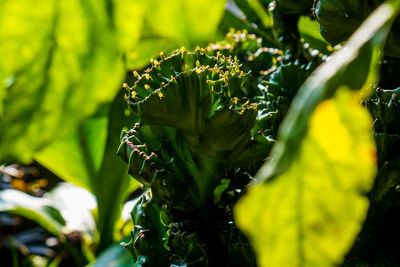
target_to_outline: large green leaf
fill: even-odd
[[[92,114],[100,104],[110,102],[117,92],[123,76],[123,66],[120,53],[127,52],[125,59],[129,67],[143,67],[144,62],[143,57],[149,58],[158,54],[167,42],[169,49],[201,42],[209,42],[216,30],[224,9],[226,0],[209,1],[166,1],[154,0],[150,1],[130,0],[74,0],[68,1],[48,0],[37,0],[33,6],[30,0],[2,0],[0,4],[0,91],[0,161],[5,162],[15,160],[26,162],[30,161],[35,152],[39,151],[64,134],[72,132],[79,123]],[[203,15],[208,14],[205,21]]]
[[[39,224],[48,231],[56,236],[61,237],[62,233],[62,229],[65,225],[65,222],[59,211],[54,207],[51,200],[43,198],[34,197],[20,191],[12,189],[8,189],[0,191],[0,212],[8,212],[18,214],[27,218]]]
[[[126,167],[120,159],[116,157],[116,152],[119,145],[120,130],[124,127],[132,127],[134,121],[125,114],[126,107],[123,97],[123,90],[115,98],[112,104],[107,108],[108,112],[103,116],[95,117],[88,120],[73,133],[57,140],[41,152],[36,155],[35,159],[65,180],[85,188],[92,192],[97,199],[99,216],[97,222],[97,226],[100,233],[101,250],[114,241],[115,222],[119,219],[121,208],[121,204],[127,194],[139,185],[128,178],[126,171]]]
[[[135,0],[105,0],[108,4],[108,10],[114,20],[115,27],[117,32],[117,37],[120,48],[124,53],[134,48],[137,44],[142,32],[143,28],[143,20],[145,16],[147,1]]]
[[[275,147],[271,155],[272,161],[267,163],[259,172],[257,176],[258,184],[250,189],[248,193],[236,206],[236,218],[238,225],[249,237],[255,247],[260,266],[333,266],[341,263],[345,254],[350,248],[360,230],[368,208],[368,201],[365,194],[371,189],[376,172],[375,151],[373,144],[372,123],[366,111],[359,107],[360,91],[351,93],[349,89],[358,90],[376,81],[376,68],[378,60],[378,49],[383,47],[384,40],[390,28],[390,23],[398,12],[400,4],[392,2],[381,6],[360,28],[348,42],[346,46],[312,74],[300,89],[278,133],[279,146]]]
[[[74,1],[38,0],[33,6],[31,1],[23,0],[5,0],[0,2],[0,55],[0,76],[2,96],[2,113],[0,117],[0,161],[16,159],[26,162],[32,158],[33,153],[44,147],[54,139],[76,126],[84,118],[93,113],[99,104],[110,101],[117,91],[123,75],[117,42],[112,28],[105,1]]]
[[[92,181],[92,188],[97,200],[99,209],[98,228],[100,236],[99,252],[115,241],[115,236],[114,229],[116,221],[121,217],[121,206],[122,202],[133,189],[138,187],[139,183],[135,182],[128,177],[126,164],[116,156],[116,152],[120,144],[120,132],[122,127],[132,127],[134,122],[131,117],[127,116],[125,112],[125,102],[123,97],[124,91],[121,90],[114,100],[110,107],[107,139],[102,161],[100,168],[94,177],[91,177]],[[122,237],[116,237],[120,239]]]
[[[53,143],[35,155],[35,159],[58,176],[69,182],[93,192],[92,188],[93,178],[98,171],[100,167],[106,143],[108,119],[105,115],[88,119],[73,132],[55,140]]]

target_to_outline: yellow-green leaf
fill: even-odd
[[[341,263],[345,254],[351,247],[364,221],[368,207],[368,200],[365,194],[371,189],[376,172],[376,160],[372,129],[372,122],[368,113],[359,103],[359,96],[344,87],[338,90],[334,98],[321,102],[310,117],[308,130],[303,140],[300,151],[287,171],[273,179],[252,188],[236,207],[236,217],[238,226],[248,234],[256,250],[259,266],[333,266]]]
[[[148,1],[134,0],[113,0],[113,6],[115,25],[117,32],[117,37],[118,41],[121,51],[126,52],[132,49],[135,47],[135,50],[140,51],[142,50],[136,48],[137,42],[142,32],[143,28],[143,22],[145,15],[146,5],[148,5]]]
[[[204,0],[200,1],[184,0],[148,0],[144,1],[138,0],[129,0],[135,2],[136,10],[139,8],[138,16],[143,18],[136,27],[141,29],[140,37],[137,41],[136,45],[132,47],[126,57],[128,69],[140,69],[148,64],[148,58],[155,57],[162,51],[166,53],[171,50],[184,46],[193,48],[198,45],[202,46],[206,45],[211,41],[215,40],[218,25],[224,13],[225,7],[227,0]],[[114,0],[119,2],[122,0]]]

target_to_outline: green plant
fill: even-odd
[[[312,16],[312,0],[301,4],[288,1],[276,1],[271,13],[274,20],[272,31],[266,20],[247,16],[260,25],[258,29],[247,28],[245,32],[229,33],[224,41],[193,52],[178,51],[166,58],[162,55],[141,75],[135,73],[135,78],[124,85],[128,90],[126,97],[129,106],[138,118],[139,124],[123,135],[119,154],[128,164],[130,174],[149,190],[131,213],[135,225],[131,242],[127,245],[134,257],[136,266],[148,266],[173,264],[187,266],[252,266],[256,264],[252,255],[254,247],[258,264],[262,266],[301,266],[305,265],[330,266],[341,263],[361,229],[368,207],[366,193],[371,190],[376,171],[371,121],[367,112],[358,104],[368,93],[367,87],[377,82],[378,55],[399,6],[393,2],[382,6],[359,30],[342,51],[332,56],[331,60],[316,70],[306,82],[307,77],[326,57],[302,43],[297,23],[302,15]],[[225,77],[215,76],[215,69],[222,68],[205,53],[229,61],[238,59],[240,65],[231,66]],[[249,14],[267,14],[253,11],[261,5],[239,0],[238,5]],[[254,176],[257,182],[237,205],[235,218],[231,217],[231,211]],[[257,114],[246,118],[250,112],[235,104],[244,102],[252,105]],[[244,238],[228,239],[240,233],[235,222],[250,238],[251,247]],[[248,125],[236,122],[226,131],[235,111]],[[234,79],[231,71],[245,74],[246,80]],[[210,128],[221,112],[227,113],[226,117]],[[270,37],[265,39],[252,34],[246,34],[249,30]],[[231,137],[246,134],[248,140],[244,141]],[[264,160],[268,161],[256,175],[255,170]],[[322,39],[312,37],[313,42],[327,45]],[[276,139],[278,143],[268,157],[270,148]],[[372,21],[379,18],[381,23],[371,27]],[[225,208],[225,216],[215,210]],[[234,249],[245,246],[242,254]],[[331,203],[340,200],[338,207]],[[312,253],[317,246],[320,253]],[[231,228],[222,227],[232,223]],[[244,179],[244,173],[251,178]],[[279,43],[274,47],[267,46]]]
[[[333,45],[340,43],[348,39],[350,36],[361,24],[378,6],[384,2],[383,0],[363,1],[323,1],[317,1],[315,5],[315,14],[320,26],[321,33],[324,38]],[[387,38],[385,49],[385,54],[391,56],[400,57],[400,42],[397,37],[400,32],[400,25],[398,21],[393,25],[392,29]]]
[[[90,244],[82,247],[89,251],[87,259],[95,266],[103,266],[111,262],[125,266],[131,265],[122,248],[114,243],[125,239],[119,224],[121,204],[138,184],[126,176],[126,165],[116,157],[120,130],[125,128],[118,154],[127,163],[129,172],[145,189],[132,211],[134,226],[128,248],[138,266],[272,266],[395,265],[399,264],[399,170],[398,143],[399,33],[399,1],[234,0],[224,12],[225,1],[181,1],[140,0],[75,1],[65,2],[41,0],[29,10],[29,1],[2,0],[0,4],[0,82],[0,162],[6,164],[15,160],[26,162],[35,159],[61,177],[91,191],[97,199],[96,231]],[[22,214],[37,222],[62,240],[65,222],[50,201],[34,199],[19,192],[20,202],[10,197],[10,191],[1,191],[0,210]],[[240,31],[230,30],[225,39],[218,42],[231,26]],[[154,57],[149,68],[142,70],[150,57]],[[122,92],[120,87],[127,70],[128,74]],[[50,265],[64,264],[56,258]],[[183,45],[189,49],[172,50]],[[130,111],[125,109],[124,94]]]
[[[222,55],[208,56],[205,49],[198,49],[194,52],[188,52],[183,49],[168,57],[153,61],[153,65],[130,86],[126,85],[128,91],[126,98],[132,111],[136,113],[140,123],[124,134],[119,154],[129,165],[129,173],[151,191],[138,202],[132,213],[135,229],[132,233],[132,241],[128,246],[136,257],[136,263],[152,266],[174,264],[181,262],[188,264],[211,264],[230,265],[234,264],[251,265],[254,261],[252,252],[244,238],[229,222],[232,218],[232,201],[224,202],[222,195],[227,188],[235,200],[242,194],[234,193],[250,181],[247,172],[254,172],[263,160],[273,141],[262,134],[262,128],[269,124],[270,114],[262,120],[256,115],[260,105],[267,109],[267,102],[262,99],[261,89],[256,95],[249,95],[246,85],[248,75],[241,70],[236,60]]]
[[[122,240],[120,229],[121,204],[138,184],[129,181],[123,164],[115,155],[119,142],[120,128],[131,126],[121,102],[123,98],[117,94],[127,68],[140,68],[147,59],[167,44],[181,45],[207,41],[214,33],[224,9],[225,1],[214,1],[211,7],[204,0],[201,4],[188,1],[149,1],[143,2],[134,0],[122,1],[76,1],[61,3],[51,0],[41,0],[29,9],[29,1],[7,1],[0,2],[0,41],[0,52],[3,56],[0,60],[0,129],[0,163],[5,164],[15,161],[28,163],[35,159],[63,179],[89,190],[96,197],[98,204],[95,218],[97,229],[89,246],[92,253],[99,254],[109,246]],[[162,20],[162,27],[157,26],[151,18],[153,13],[170,14],[180,9],[181,16],[168,17],[161,15],[157,21]],[[28,209],[22,201],[19,207],[24,209],[23,215],[35,221],[41,220],[32,214],[42,211],[36,208]],[[204,23],[199,19],[206,9],[213,18]],[[2,211],[15,212],[6,200],[1,207]],[[182,26],[181,31],[176,31],[177,24]],[[58,236],[63,236],[61,232],[52,232]],[[191,16],[186,16],[186,10],[191,11]],[[187,27],[191,23],[190,35]]]
[[[285,63],[281,60],[283,52],[278,49],[269,49],[262,46],[262,39],[245,32],[230,32],[224,42],[210,45],[207,50],[198,48],[192,53],[184,49],[178,50],[168,57],[161,56],[141,75],[135,72],[133,80],[123,86],[129,89],[125,97],[131,109],[138,118],[139,124],[124,134],[118,154],[129,164],[129,173],[150,190],[132,212],[135,229],[132,233],[132,241],[128,246],[132,252],[138,265],[164,265],[182,262],[189,264],[217,264],[224,266],[255,265],[253,252],[246,240],[233,224],[232,208],[257,170],[265,160],[273,144],[279,124],[282,120],[297,89],[311,73],[312,65],[301,65],[295,62]],[[291,82],[283,77],[293,76]]]

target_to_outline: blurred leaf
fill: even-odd
[[[228,188],[231,181],[232,180],[226,179],[222,179],[219,185],[216,186],[213,192],[213,200],[214,204],[218,203],[220,200],[222,195],[227,188]]]
[[[240,8],[243,13],[244,17],[250,22],[258,25],[259,27],[267,29],[271,28],[273,25],[273,21],[272,16],[267,8],[267,5],[269,1],[262,1],[265,3],[261,3],[261,1],[257,0],[234,0],[234,2],[238,8]]]
[[[127,167],[116,155],[120,142],[120,132],[123,127],[132,127],[135,122],[133,119],[125,114],[126,107],[126,103],[123,96],[125,90],[121,90],[112,103],[110,107],[109,117],[109,121],[107,129],[108,135],[101,165],[99,170],[94,177],[91,177],[92,181],[92,188],[98,204],[99,212],[98,230],[100,234],[100,242],[98,250],[101,251],[111,244],[115,241],[114,228],[116,222],[121,215],[121,206],[122,202],[133,189],[138,188],[139,184],[128,176]]]
[[[247,0],[247,1],[249,5],[257,15],[260,19],[262,24],[265,28],[266,29],[272,28],[273,24],[273,20],[272,15],[268,9],[266,4],[264,3],[263,5],[262,1],[256,0]]]
[[[92,178],[99,169],[101,164],[102,159],[106,143],[108,118],[104,117],[91,118],[87,120],[74,132],[56,140],[50,145],[40,152],[36,154],[35,159],[44,166],[63,179],[76,185],[92,191]]]
[[[144,5],[141,0],[135,0],[136,4],[143,8],[144,12],[139,15],[143,17],[143,21],[137,26],[142,28],[141,34],[137,44],[127,55],[127,63],[128,69],[138,69],[144,67],[148,62],[148,58],[155,57],[162,51],[167,52],[182,46],[191,47],[206,45],[217,37],[216,33],[218,25],[224,13],[225,7],[227,0],[205,0],[201,1],[179,0],[146,0]]]
[[[192,42],[206,41],[209,42],[213,35],[214,35],[225,8],[226,0],[209,0],[201,1],[179,0],[152,0],[147,1],[145,21],[144,34],[150,32],[157,36],[172,38],[170,39],[182,42],[182,45],[188,45]]]
[[[8,212],[18,214],[27,218],[39,224],[48,231],[56,236],[61,237],[62,227],[65,226],[65,222],[59,211],[53,206],[50,200],[43,198],[34,197],[20,191],[12,189],[7,189],[0,192],[0,211],[4,212]]]
[[[111,246],[101,254],[99,256],[95,262],[92,264],[88,266],[90,267],[131,267],[133,262],[132,261],[132,257],[129,252],[126,248],[119,244],[116,244]]]
[[[121,129],[125,127],[132,127],[134,120],[125,114],[125,102],[123,96],[123,90],[121,90],[109,107],[107,116],[96,117],[88,120],[72,134],[56,141],[41,152],[36,155],[36,160],[46,167],[53,171],[63,179],[70,182],[87,189],[95,195],[97,201],[99,216],[97,222],[98,231],[100,232],[100,250],[106,247],[114,241],[114,231],[115,223],[120,215],[122,201],[126,198],[127,194],[133,191],[139,184],[128,177],[125,164],[120,159],[116,157],[116,152],[119,146]]]
[[[145,14],[145,8],[147,4],[147,1],[133,0],[112,0],[112,5],[113,17],[115,21],[115,26],[117,30],[117,37],[119,45],[122,51],[126,52],[132,49],[137,45],[138,40],[141,35],[143,27],[143,21]],[[109,9],[110,12],[110,6]]]
[[[127,65],[131,68],[144,67],[143,57],[147,58],[157,55],[167,42],[169,48],[208,42],[213,38],[224,10],[226,0],[192,2],[187,0],[173,1],[152,0],[148,1],[133,0],[87,1],[73,0],[69,1],[39,0],[32,6],[29,0],[2,0],[0,6],[0,85],[0,161],[5,162],[15,160],[26,162],[30,161],[34,153],[42,149],[58,137],[71,132],[78,124],[95,111],[99,104],[109,102],[117,91],[122,80],[121,52],[127,52]],[[207,14],[206,21],[203,14]]]
[[[358,106],[360,91],[351,94],[347,89],[358,90],[364,88],[377,81],[378,48],[382,48],[391,24],[400,5],[383,4],[376,13],[367,20],[348,42],[346,46],[313,73],[300,89],[278,133],[279,146],[275,146],[271,156],[273,160],[262,167],[257,176],[258,184],[249,191],[236,207],[236,219],[239,225],[249,236],[255,246],[260,266],[333,266],[341,263],[345,254],[351,246],[360,229],[368,207],[368,201],[365,194],[371,189],[375,172],[375,153],[373,145],[372,124],[366,112]]]
[[[95,111],[99,103],[106,103],[116,94],[123,75],[116,39],[112,31],[110,19],[106,11],[105,1],[72,1],[38,0],[33,6],[30,0],[5,0],[0,2],[0,55],[0,80],[3,93],[2,110],[0,117],[0,160],[4,161],[17,159],[23,162],[28,162],[34,153],[73,128],[86,117]]]
[[[149,36],[149,37],[142,36],[142,38],[135,48],[135,50],[127,54],[127,65],[128,69],[141,69],[149,64],[149,59],[158,55],[162,51],[170,51],[179,47],[178,43],[174,42],[167,38],[161,37],[153,37]]]

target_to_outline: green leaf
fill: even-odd
[[[255,248],[260,266],[333,266],[341,263],[346,253],[350,248],[362,226],[368,207],[368,200],[365,194],[371,189],[376,172],[375,153],[373,142],[372,122],[367,112],[359,106],[360,96],[359,88],[365,88],[376,81],[378,50],[382,47],[392,21],[399,10],[400,4],[387,3],[381,6],[360,28],[348,42],[346,46],[313,73],[300,89],[278,133],[278,143],[271,155],[272,161],[263,166],[256,176],[258,184],[252,188],[237,205],[235,210],[237,224],[249,237]]]
[[[114,19],[115,27],[117,31],[117,37],[118,41],[121,51],[125,52],[129,51],[134,48],[137,44],[140,37],[142,33],[143,27],[143,20],[145,17],[145,9],[148,1],[132,0],[112,0],[112,10],[110,7],[108,12],[113,11],[112,15]]]
[[[87,1],[74,0],[61,2],[54,0],[39,0],[32,6],[29,0],[5,0],[0,2],[0,55],[0,147],[0,161],[5,162],[15,160],[29,162],[36,153],[64,134],[70,134],[80,122],[94,113],[100,104],[109,102],[115,95],[122,81],[123,67],[120,52],[127,52],[126,61],[128,67],[134,68],[143,67],[143,57],[148,58],[157,54],[167,42],[171,48],[183,45],[192,45],[198,42],[208,42],[215,32],[224,10],[226,0],[208,1],[162,1],[158,0],[146,1],[133,0]],[[207,13],[207,20],[202,19]]]
[[[248,0],[234,0],[235,5],[243,12],[243,16],[251,23],[257,24],[259,26],[258,27],[267,29],[272,28],[273,24],[273,19],[271,14],[268,9],[268,3],[270,1]]]
[[[144,33],[148,29],[156,35],[173,39],[182,42],[183,45],[189,44],[193,41],[209,41],[217,29],[218,24],[223,14],[226,2],[226,0],[211,0],[201,1],[179,0],[152,0],[147,2],[145,23],[146,27]],[[203,19],[205,14],[207,14],[207,19]]]
[[[131,127],[134,121],[125,114],[125,104],[122,90],[115,98],[108,110],[107,116],[94,117],[85,121],[75,132],[71,134],[59,139],[42,151],[36,155],[35,159],[43,165],[51,170],[63,179],[70,182],[87,189],[95,195],[98,205],[98,211],[99,217],[97,221],[97,226],[100,233],[100,250],[113,242],[115,238],[121,238],[118,236],[114,236],[115,224],[120,215],[121,205],[127,194],[135,189],[139,184],[128,178],[126,171],[126,167],[123,163],[115,154],[119,145],[120,130],[124,127]]]
[[[60,237],[62,234],[62,229],[65,225],[65,221],[59,211],[54,207],[49,199],[43,198],[34,197],[20,191],[12,189],[8,189],[0,191],[0,212],[8,212],[18,214],[27,218],[37,223],[54,235]]]
[[[221,197],[225,190],[229,187],[231,180],[227,179],[222,179],[219,185],[215,187],[215,188],[213,192],[213,198],[214,204],[218,203],[220,201]]]
[[[17,1],[6,0],[0,2],[0,55],[0,80],[2,95],[2,113],[0,117],[0,161],[17,160],[24,162],[30,161],[33,154],[73,128],[86,117],[94,112],[99,104],[108,102],[117,92],[123,74],[118,47],[104,1],[70,1],[38,0],[33,6],[30,1],[23,0]]]
[[[267,29],[272,28],[274,22],[273,21],[272,15],[268,8],[262,1],[256,0],[248,0],[248,3],[260,19],[262,23],[263,26]]]
[[[148,0],[143,3],[139,3],[145,1],[135,0],[136,4],[144,10],[140,15],[144,18],[137,27],[142,27],[142,31],[136,46],[131,49],[127,55],[127,65],[129,69],[136,69],[144,67],[148,62],[149,58],[157,56],[161,51],[168,52],[179,47],[184,46],[193,48],[198,45],[206,45],[211,41],[215,40],[218,25],[224,13],[226,0],[205,0],[201,1],[179,0]],[[203,19],[206,13],[208,19]]]
[[[134,50],[130,51],[127,55],[127,69],[141,69],[149,64],[149,59],[158,55],[162,51],[170,51],[180,46],[179,44],[170,40],[172,39],[156,36],[142,36],[141,40],[139,41]]]
[[[99,170],[106,143],[108,118],[106,116],[88,119],[74,132],[56,140],[50,145],[40,152],[36,154],[35,159],[54,173],[65,180],[79,186],[92,191],[92,184],[91,177]]]
[[[100,241],[98,249],[100,252],[115,241],[122,237],[115,235],[115,225],[121,214],[122,209],[121,205],[127,194],[138,188],[139,183],[135,182],[129,178],[126,165],[116,155],[120,142],[120,132],[123,127],[131,127],[135,121],[125,113],[125,102],[123,96],[125,92],[121,90],[112,103],[109,114],[109,122],[107,128],[107,134],[106,144],[100,168],[95,176],[91,177],[93,193],[96,197],[99,209],[98,228],[100,235]]]

